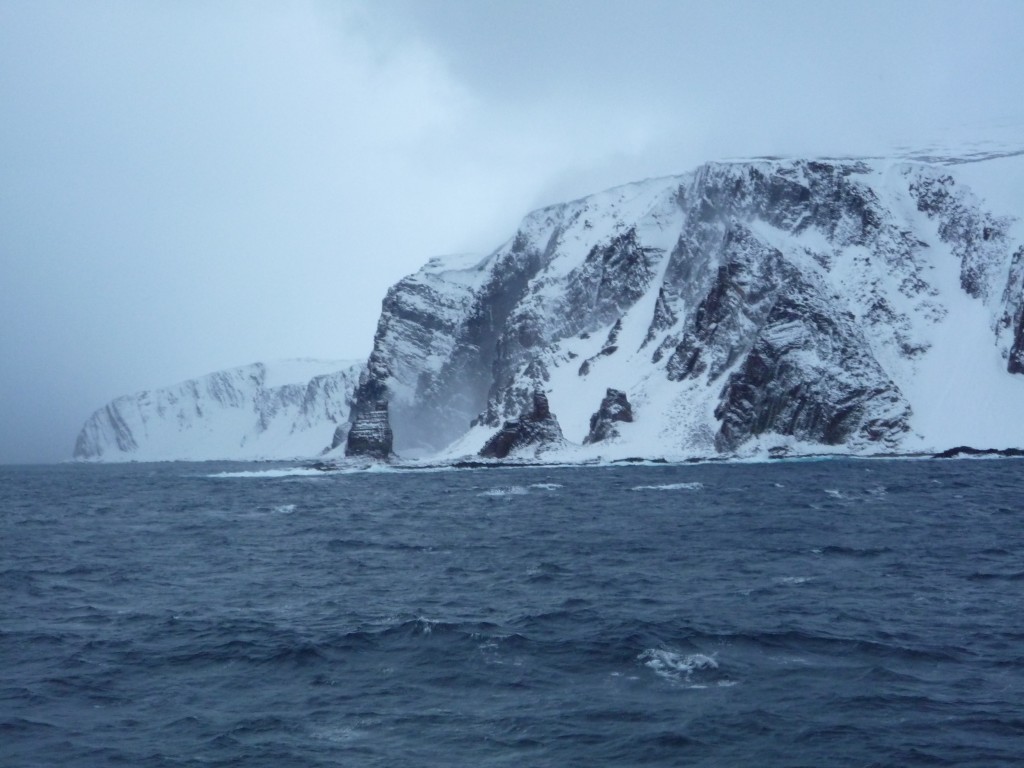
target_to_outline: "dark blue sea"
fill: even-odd
[[[751,465],[634,466],[301,474],[279,465],[187,464],[0,468],[0,766],[1024,766],[1024,460],[926,461],[835,460]]]

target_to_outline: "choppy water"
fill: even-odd
[[[0,762],[6,766],[576,766],[1010,766],[1024,762],[1024,461],[834,461],[767,465],[534,469],[304,475],[258,465],[74,466],[0,469]]]

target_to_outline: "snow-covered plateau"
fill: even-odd
[[[435,259],[391,288],[385,298],[370,358],[350,391],[358,366],[336,374],[335,399],[307,410],[310,384],[279,400],[251,366],[151,393],[118,399],[88,420],[75,456],[111,460],[154,458],[245,458],[342,452],[347,437],[347,455],[444,461],[480,455],[561,462],[647,458],[750,458],[832,452],[863,455],[932,452],[960,444],[1001,448],[1024,445],[1024,154],[1007,152],[917,159],[763,159],[708,163],[687,174],[630,184],[529,214],[507,242],[483,259]]]
[[[144,461],[236,459],[241,460],[305,458],[318,455],[331,446],[337,426],[347,424],[354,389],[363,363],[300,359],[268,363],[257,363],[214,373],[173,386],[120,397],[94,413],[86,422],[77,439],[73,457],[93,461]]]

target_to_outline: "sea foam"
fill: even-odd
[[[684,482],[682,483],[677,483],[653,485],[643,485],[635,486],[631,489],[635,491],[656,490],[661,491],[684,490],[702,490],[704,487],[701,482]]]
[[[528,495],[529,489],[523,486],[517,485],[512,486],[496,487],[481,492],[477,495],[492,497],[503,497],[521,495]]]
[[[717,660],[712,656],[700,653],[685,654],[665,649],[646,649],[638,656],[638,660],[660,677],[674,683],[690,684],[690,687],[707,687],[707,680],[696,681],[693,678],[695,672],[715,672],[719,667]],[[720,685],[724,681],[713,681]]]
[[[252,471],[222,472],[206,475],[206,477],[219,479],[228,478],[249,478],[270,479],[288,477],[301,477],[324,476],[329,473],[317,469],[298,467]]]

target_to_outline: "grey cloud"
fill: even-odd
[[[427,0],[267,3],[0,2],[0,410],[0,462],[67,458],[75,432],[89,412],[118,394],[174,382],[230,365],[289,356],[360,357],[368,353],[380,300],[389,285],[436,253],[487,250],[499,244],[529,208],[642,177],[683,171],[706,158],[767,153],[869,152],[882,146],[926,140],[945,129],[1022,119],[1011,90],[1022,77],[1024,5],[1016,2],[720,3]]]

